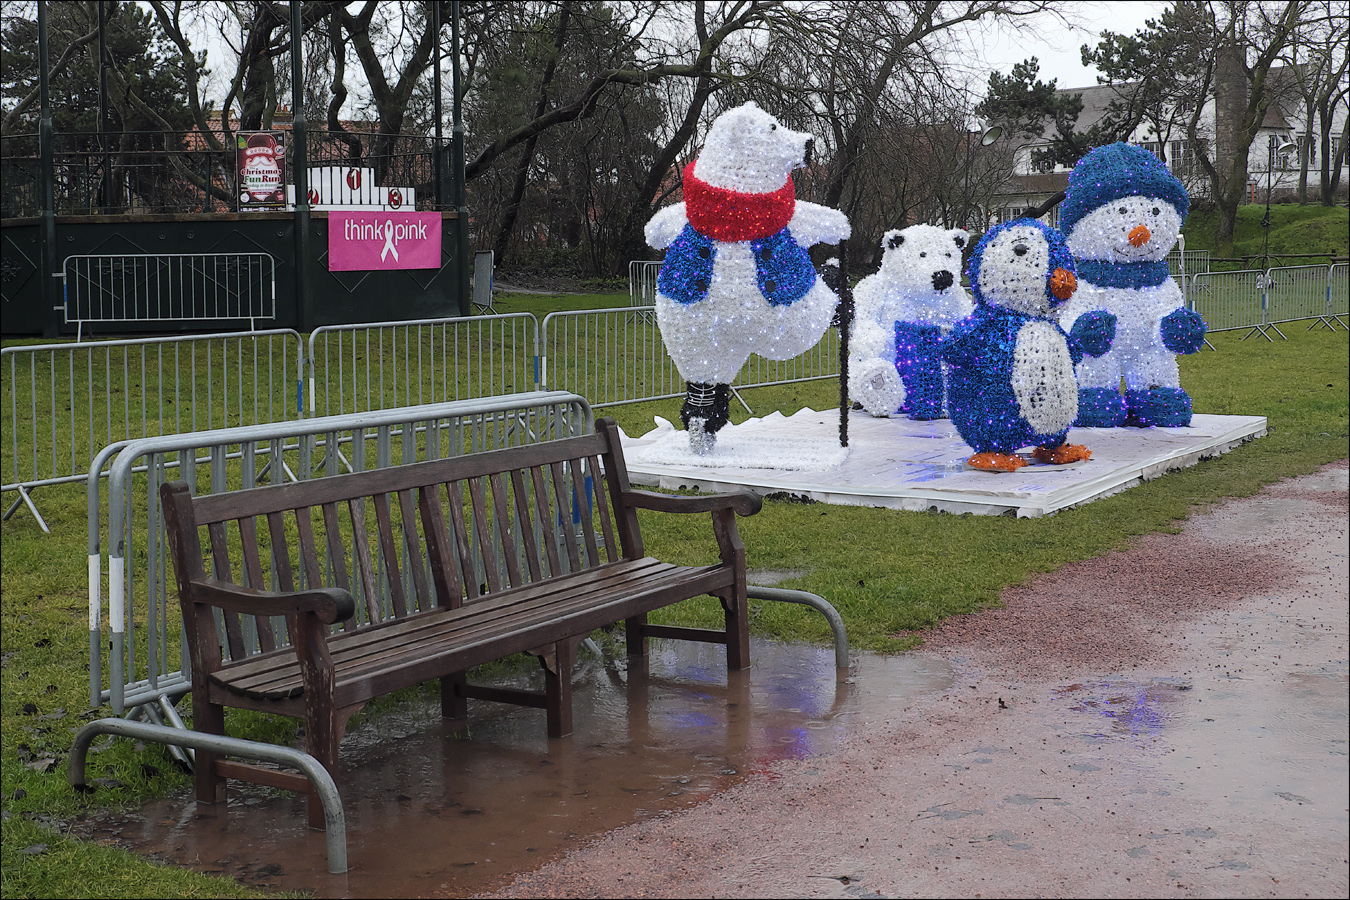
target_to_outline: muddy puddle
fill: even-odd
[[[855,652],[852,669],[836,669],[833,648],[753,640],[751,668],[727,674],[723,647],[654,640],[648,661],[630,666],[627,657],[582,649],[574,673],[574,734],[548,740],[542,711],[471,701],[467,730],[457,732],[440,718],[438,696],[426,694],[355,721],[343,743],[343,797],[348,835],[350,872],[328,875],[324,834],[306,827],[303,799],[232,782],[228,809],[222,816],[200,815],[189,791],[146,806],[133,814],[106,814],[75,825],[75,831],[175,865],[228,876],[268,890],[302,890],[322,897],[460,895],[492,889],[616,827],[689,807],[782,759],[823,755],[853,732],[953,683],[949,664],[929,655],[877,656]],[[534,676],[520,676],[509,683],[530,687]]]

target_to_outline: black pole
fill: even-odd
[[[848,431],[849,406],[848,387],[849,365],[849,339],[854,313],[854,303],[849,275],[847,244],[846,239],[839,242],[839,321],[840,335],[839,344],[840,364],[839,387],[839,435],[841,447],[848,447],[849,442]]]
[[[100,195],[100,211],[107,214],[112,206],[112,180],[111,176],[107,121],[108,115],[106,72],[107,55],[106,44],[106,5],[104,0],[98,0],[98,36],[99,110],[99,141],[103,164]]]
[[[434,167],[434,192],[435,207],[438,213],[444,204],[442,185],[442,163],[441,154],[443,137],[442,124],[443,113],[441,72],[440,68],[441,52],[441,42],[440,1],[436,0],[431,5],[432,27],[435,38],[435,48],[433,54],[433,98],[435,122],[433,155]]]
[[[39,0],[37,5],[39,52],[40,113],[39,130],[41,229],[41,288],[40,295],[44,311],[43,336],[51,339],[57,336],[59,319],[55,313],[64,311],[64,296],[62,276],[58,269],[55,218],[54,133],[49,87],[48,35],[46,17],[46,0]]]
[[[307,170],[307,144],[306,121],[303,103],[303,63],[301,47],[302,29],[302,3],[298,0],[290,0],[291,31],[292,99],[292,163],[295,192],[295,292],[300,331],[308,332],[314,329],[314,316],[312,290],[309,275],[311,245],[310,234],[310,212]]]
[[[460,0],[452,2],[452,38],[455,64],[452,77],[453,103],[452,142],[453,164],[453,201],[456,208],[456,240],[458,299],[460,316],[469,316],[471,312],[468,237],[467,225],[468,220],[465,179],[464,132],[462,120],[460,76]]]

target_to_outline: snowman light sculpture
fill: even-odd
[[[1182,294],[1169,272],[1166,256],[1176,242],[1190,204],[1185,187],[1151,152],[1136,146],[1117,142],[1086,153],[1071,172],[1059,221],[1077,265],[1078,290],[1060,315],[1067,328],[1091,311],[1106,311],[1116,315],[1118,331],[1110,351],[1100,357],[1084,359],[1076,369],[1080,409],[1077,426],[1189,426],[1192,401],[1180,385],[1176,354],[1192,354],[1202,348],[1207,327],[1200,315],[1184,307]]]

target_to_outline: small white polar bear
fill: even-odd
[[[820,339],[831,319],[839,298],[817,275],[806,249],[817,243],[836,244],[850,235],[850,225],[842,212],[796,199],[790,171],[805,165],[810,135],[785,128],[752,101],[723,113],[713,122],[700,156],[683,171],[684,201],[659,211],[645,226],[648,244],[667,253],[658,279],[655,306],[664,343],[686,383],[686,398],[680,413],[696,453],[708,453],[729,414],[729,385],[752,352],[773,359],[787,359],[806,351]]]
[[[916,419],[936,419],[944,414],[944,379],[938,348],[942,336],[957,322],[975,311],[970,295],[961,284],[962,254],[970,238],[966,231],[923,224],[886,232],[882,241],[883,255],[880,271],[861,280],[854,291],[855,317],[849,348],[849,394],[874,416],[885,417],[900,411]]]

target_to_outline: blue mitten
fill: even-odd
[[[1161,319],[1161,336],[1165,347],[1171,352],[1181,354],[1193,354],[1203,347],[1207,327],[1202,317],[1191,309],[1179,308]]]
[[[1078,317],[1071,330],[1070,337],[1082,350],[1087,356],[1098,357],[1109,351],[1116,335],[1117,317],[1113,314],[1104,310],[1092,310]]]

